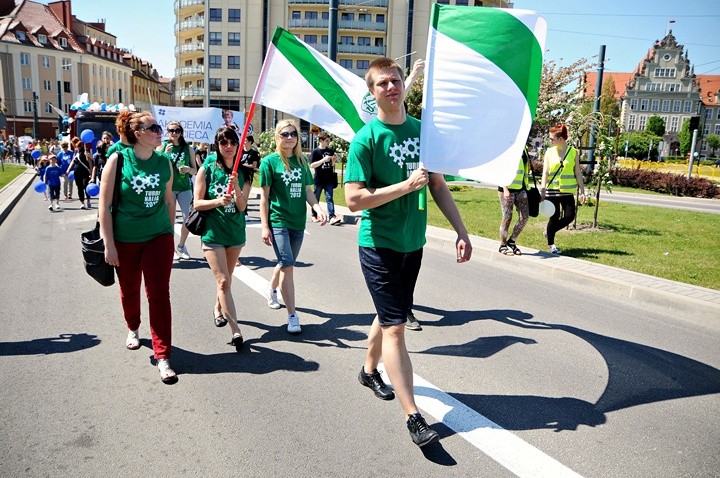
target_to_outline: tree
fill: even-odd
[[[276,151],[276,146],[275,141],[274,130],[267,130],[262,132],[257,136],[256,145],[261,157],[263,157]]]
[[[602,86],[600,102],[600,113],[602,113],[604,117],[618,119],[620,112],[620,108],[614,94],[616,90],[615,82],[612,76],[609,76],[605,78]]]
[[[633,132],[622,134],[620,140],[622,145],[627,141],[629,142],[628,149],[628,157],[643,160],[648,158],[648,151],[650,154],[650,160],[657,159],[658,154],[657,147],[661,138],[646,131],[641,132]]]
[[[531,131],[531,137],[545,136],[549,130],[550,126],[566,121],[584,102],[579,79],[581,74],[590,66],[587,59],[583,58],[576,61],[566,67],[559,66],[554,60],[543,62],[542,74],[538,102],[535,119]]]
[[[714,134],[709,134],[706,138],[707,143],[711,150],[711,156],[715,156],[715,150],[719,148],[720,148],[720,135]]]
[[[424,75],[419,75],[407,92],[405,102],[407,106],[407,113],[411,116],[421,120],[422,95],[424,79]]]
[[[661,138],[665,135],[665,123],[659,115],[653,115],[648,118],[645,130],[650,133]]]
[[[692,133],[690,130],[690,123],[689,119],[685,119],[682,124],[680,132],[678,134],[678,138],[680,145],[680,154],[683,156],[687,155],[690,152],[692,139]]]

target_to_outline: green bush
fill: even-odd
[[[669,194],[677,196],[708,198],[720,197],[720,191],[714,183],[704,178],[693,177],[688,180],[686,176],[675,174],[639,169],[614,168],[610,170],[611,179],[614,185],[623,186]]]

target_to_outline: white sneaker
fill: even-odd
[[[561,254],[561,251],[553,244],[549,246],[549,251],[552,253],[557,254]]]
[[[272,309],[279,309],[281,306],[278,301],[277,298],[277,289],[267,289],[266,293],[267,301],[268,306]]]
[[[185,245],[178,245],[178,246],[176,250],[176,255],[180,257],[179,258],[184,260],[188,260],[191,258]]]
[[[290,334],[296,335],[301,333],[301,328],[298,316],[295,314],[290,314],[288,317],[288,322],[287,329]]]

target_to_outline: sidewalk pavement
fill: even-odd
[[[621,301],[629,300],[650,310],[657,308],[692,319],[720,320],[720,291],[691,285],[577,259],[548,253],[519,245],[523,252],[522,256],[507,256],[498,252],[498,241],[477,236],[470,236],[473,247],[473,259],[518,272],[535,279],[575,287]],[[31,167],[0,191],[0,225],[22,195],[32,184],[36,174]],[[454,254],[456,236],[454,231],[428,226],[427,235],[427,246],[446,250]],[[356,224],[360,216],[351,212],[348,208],[336,205],[336,212],[343,216],[344,224]],[[254,187],[250,197],[259,198],[259,189]]]

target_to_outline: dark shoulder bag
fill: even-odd
[[[86,272],[95,280],[103,286],[112,286],[115,282],[115,267],[105,262],[105,251],[104,242],[100,233],[99,219],[92,230],[81,233],[81,249]],[[123,159],[122,153],[118,151],[118,162],[116,170],[112,202],[111,207],[111,214],[114,223],[120,198],[120,192],[122,175]]]
[[[187,219],[184,223],[189,232],[195,235],[202,236],[205,232],[207,225],[207,217],[210,211],[208,210],[199,211],[195,209],[194,204],[191,204]],[[210,171],[205,171],[205,183],[206,189],[204,199],[208,199],[207,175]]]

